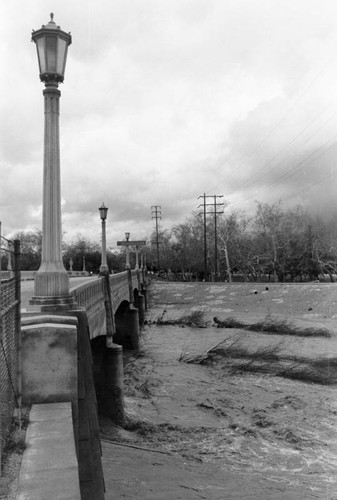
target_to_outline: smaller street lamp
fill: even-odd
[[[136,260],[135,269],[138,270],[139,270],[139,245],[137,245],[135,246],[136,254]]]
[[[129,243],[130,233],[128,232],[125,233],[126,243],[126,264],[125,269],[128,270],[130,269],[129,250]]]
[[[102,225],[102,253],[100,269],[99,268],[100,274],[105,274],[109,272],[109,269],[107,264],[106,249],[106,222],[108,209],[103,202],[101,207],[99,207],[100,219],[101,217]]]
[[[144,281],[145,280],[146,266],[146,254],[145,247],[141,253],[141,266],[143,277]]]
[[[104,202],[103,202],[101,207],[99,208],[100,218],[101,218],[103,222],[104,221],[107,219],[107,215],[108,209],[105,205]]]

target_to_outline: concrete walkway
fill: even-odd
[[[76,456],[72,417],[71,402],[67,403],[33,404],[30,414],[30,421],[26,436],[26,447],[23,456],[18,485],[17,500],[81,500],[78,470],[78,464]]]

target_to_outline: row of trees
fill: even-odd
[[[176,226],[170,231],[162,231],[161,236],[160,266],[165,269],[170,269],[181,277],[192,276],[207,280],[211,279],[253,281],[298,281],[322,279],[323,277],[332,281],[337,273],[337,249],[336,245],[337,225],[335,220],[328,221],[312,216],[301,207],[293,209],[283,209],[281,203],[273,204],[257,203],[255,215],[249,217],[243,210],[233,210],[217,219],[217,253],[215,249],[215,229],[214,220],[210,217],[206,224],[207,246],[206,259],[204,251],[204,221],[200,215],[194,214],[183,223]],[[154,250],[155,233],[151,240],[153,249],[150,253],[150,260],[155,269],[157,264]],[[214,269],[219,269],[218,277],[214,276]],[[218,265],[214,266],[216,253],[218,258]],[[205,261],[207,268],[205,272]]]
[[[326,278],[332,281],[337,273],[337,222],[333,220],[328,221],[311,215],[300,207],[293,209],[283,209],[281,203],[273,204],[257,203],[255,214],[249,217],[243,210],[233,210],[217,218],[217,229],[211,216],[206,222],[207,249],[205,254],[204,239],[204,219],[194,212],[184,223],[176,225],[172,229],[159,232],[159,250],[160,260],[158,264],[157,245],[157,235],[155,230],[147,243],[146,256],[148,269],[154,272],[166,273],[179,279],[263,281],[300,281]],[[72,243],[64,244],[63,255],[65,266],[68,270],[72,259],[74,270],[82,270],[85,258],[85,270],[97,274],[101,261],[101,243],[94,243],[79,235]],[[40,231],[17,233],[14,237],[21,240],[22,260],[22,270],[37,270],[40,264],[42,235]],[[125,269],[125,248],[117,251],[107,251],[108,267],[116,273]],[[2,268],[5,268],[7,256],[2,255]],[[214,275],[214,269],[218,269],[218,276]],[[217,266],[214,264],[217,255]]]
[[[73,270],[79,271],[83,270],[84,265],[87,272],[92,273],[98,273],[101,262],[101,244],[92,242],[79,234],[76,239],[70,243],[63,243],[63,261],[65,266],[69,271],[71,261]],[[21,268],[24,270],[36,270],[40,267],[42,244],[42,232],[38,230],[34,231],[22,231],[13,235],[11,239],[19,239],[21,243]],[[117,272],[124,270],[125,266],[125,255],[120,252],[110,252],[107,252],[107,261],[109,268]],[[7,263],[7,254],[3,253],[1,260],[2,269],[6,269]]]

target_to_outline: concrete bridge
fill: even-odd
[[[146,278],[143,270],[134,270],[132,271],[125,271],[121,273],[110,275],[107,282],[106,278],[102,277],[71,288],[71,292],[78,306],[85,307],[87,314],[91,340],[101,335],[113,336],[113,341],[120,344],[125,347],[138,348],[138,324],[142,324],[144,320],[144,313],[147,307],[147,301]],[[113,316],[109,319],[109,312]]]
[[[33,406],[36,430],[32,435],[28,434],[29,443],[23,459],[22,473],[20,477],[18,498],[71,498],[67,494],[71,493],[71,497],[85,499],[104,499],[104,483],[101,461],[97,407],[100,414],[108,416],[117,424],[122,424],[124,420],[123,389],[123,348],[137,349],[139,345],[139,333],[147,305],[147,279],[144,269],[127,270],[121,273],[90,278],[83,283],[77,279],[74,286],[70,280],[70,292],[75,302],[75,307],[67,311],[53,306],[30,306],[22,310],[21,331],[21,374],[20,378],[22,402]],[[63,456],[41,459],[41,438],[44,427],[43,421],[54,412],[59,412],[69,433],[73,427],[74,445],[70,454],[76,454],[68,461],[72,464],[68,487],[64,481],[65,475]],[[51,496],[50,485],[57,485],[55,474],[63,491],[59,496]],[[61,439],[60,433],[55,431],[54,441]],[[52,454],[53,442],[46,440]],[[50,459],[53,463],[52,474],[50,470]],[[65,404],[70,405],[70,412],[66,409]],[[79,492],[75,493],[77,480]],[[78,468],[73,466],[77,459]],[[54,427],[58,425],[55,417]],[[36,476],[42,481],[35,481]],[[44,447],[43,452],[49,453]]]

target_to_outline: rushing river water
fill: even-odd
[[[332,317],[326,317],[326,309],[334,310],[333,288],[324,288],[325,301],[316,300],[323,295],[319,287],[303,288],[301,303],[293,295],[293,288],[279,286],[271,290],[268,304],[266,295],[248,296],[243,287],[205,286],[202,290],[178,283],[167,292],[168,287],[156,285],[152,293],[156,300],[148,315],[149,323],[143,330],[140,353],[125,352],[125,405],[130,424],[121,431],[103,421],[102,432],[104,449],[103,460],[108,488],[107,499],[134,498],[143,500],[246,499],[312,499],[337,500],[337,429],[336,366],[337,336]],[[216,314],[221,318],[234,309],[230,301],[234,297],[236,307],[240,308],[239,293],[243,295],[245,311],[256,311],[262,299],[269,315],[274,313],[275,304],[295,313],[302,323],[308,320],[308,305],[315,307],[316,317],[308,324],[315,335],[306,336],[254,331],[217,328],[211,320],[202,328],[185,326],[156,324],[158,318],[178,318],[196,310],[205,313],[208,320]],[[123,448],[110,444],[109,440],[137,447],[131,455],[124,456]],[[317,335],[322,325],[314,322],[321,318],[331,331],[331,336]],[[156,449],[162,459],[151,458]],[[208,352],[218,345],[215,356]]]
[[[213,486],[200,484],[200,491],[208,490],[205,496],[194,498],[247,498],[272,499],[276,498],[337,499],[337,475],[336,388],[296,381],[264,374],[240,373],[228,373],[225,359],[206,364],[186,363],[178,360],[184,357],[190,359],[226,339],[232,343],[238,338],[254,344],[265,340],[265,336],[254,333],[247,340],[247,333],[239,330],[223,330],[210,327],[201,329],[173,326],[147,326],[142,335],[142,356],[126,355],[126,410],[132,421],[137,423],[130,439],[132,443],[181,455],[186,459],[199,462],[200,474],[205,464],[214,466]]]

